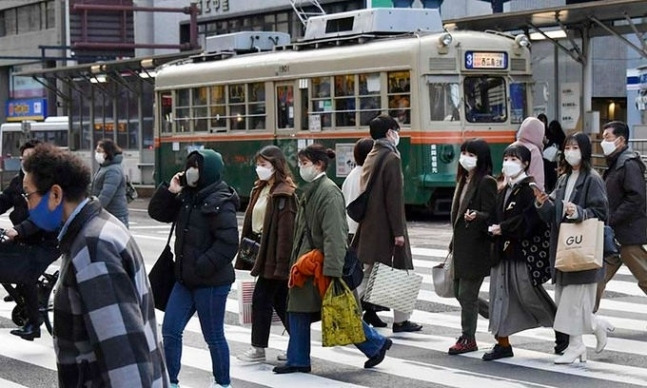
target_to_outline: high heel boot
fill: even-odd
[[[572,364],[575,360],[579,358],[581,362],[586,362],[587,355],[587,351],[586,347],[583,343],[582,339],[582,335],[569,335],[569,345],[562,356],[559,357],[554,360],[554,364]]]
[[[595,316],[594,323],[595,327],[594,332],[597,342],[595,351],[598,353],[602,352],[605,347],[607,343],[607,333],[615,330],[614,326],[606,320],[599,317]]]

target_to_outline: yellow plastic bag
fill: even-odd
[[[366,340],[362,325],[361,312],[353,294],[344,282],[336,278],[330,284],[323,298],[321,315],[322,319],[322,342],[324,347],[339,346],[361,343]]]

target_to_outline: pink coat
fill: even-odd
[[[543,151],[543,142],[545,134],[545,126],[540,120],[534,117],[527,117],[522,123],[517,133],[517,143],[520,143],[528,148],[531,152],[531,160],[527,175],[534,177],[536,184],[539,186],[541,190],[544,190],[544,171],[542,151]]]

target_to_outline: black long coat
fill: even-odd
[[[475,279],[489,276],[491,265],[491,241],[488,235],[487,227],[491,224],[490,219],[495,209],[497,194],[497,184],[494,178],[490,176],[485,176],[477,181],[473,180],[469,182],[464,200],[460,202],[461,193],[465,184],[465,179],[457,185],[452,203],[451,218],[453,229],[453,237],[451,245],[454,263],[454,275],[456,279],[464,278],[469,279]],[[470,222],[466,222],[463,216],[467,209],[476,211],[476,218]]]

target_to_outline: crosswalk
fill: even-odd
[[[515,357],[487,363],[480,359],[483,353],[493,346],[494,340],[487,330],[488,321],[479,317],[477,333],[479,351],[458,356],[447,356],[446,351],[460,334],[460,309],[456,299],[438,297],[433,291],[431,268],[444,260],[446,252],[438,249],[414,248],[414,265],[423,278],[423,284],[412,320],[425,326],[422,332],[393,334],[389,328],[377,329],[395,342],[384,362],[372,370],[362,369],[365,358],[355,347],[322,348],[319,322],[312,325],[312,346],[313,372],[309,374],[275,375],[270,370],[277,364],[276,355],[287,348],[288,338],[280,326],[273,326],[266,363],[247,363],[237,360],[235,356],[248,348],[250,339],[250,327],[238,325],[239,307],[234,283],[226,308],[227,313],[225,330],[231,353],[231,374],[233,387],[402,387],[450,387],[465,388],[484,387],[519,388],[542,387],[647,387],[647,299],[624,266],[609,285],[599,313],[616,327],[604,352],[595,355],[595,337],[585,336],[584,341],[588,348],[589,360],[586,364],[554,365],[552,353],[554,334],[548,327],[530,330],[511,336]],[[0,387],[56,387],[55,357],[51,339],[46,332],[34,342],[27,342],[9,334],[13,304],[0,302]],[[211,367],[209,352],[202,338],[198,319],[194,316],[188,324],[185,335],[180,380],[182,387],[209,387]],[[482,288],[482,296],[486,296],[489,285],[486,279]],[[29,373],[39,373],[39,378],[23,379]],[[390,320],[389,312],[380,314],[384,320]],[[163,313],[158,311],[158,322],[162,321]],[[552,286],[547,286],[548,292],[553,296]]]

